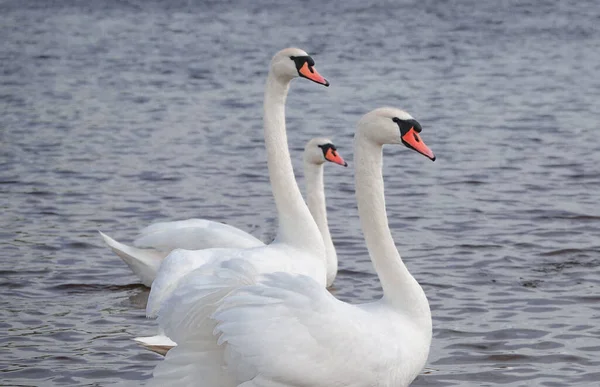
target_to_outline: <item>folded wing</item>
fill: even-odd
[[[189,250],[200,250],[210,248],[222,248],[226,247],[237,248],[249,248],[264,245],[263,242],[248,233],[230,225],[204,219],[189,219],[187,220],[155,223],[141,230],[139,235],[134,242],[135,246],[155,249],[168,252],[178,248]]]

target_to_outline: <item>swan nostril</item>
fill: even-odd
[[[413,133],[413,136],[416,142],[420,142],[420,140],[419,136],[415,133]]]

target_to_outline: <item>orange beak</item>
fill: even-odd
[[[429,148],[422,140],[417,132],[415,131],[413,126],[408,132],[402,136],[402,141],[407,147],[411,148],[419,153],[420,153],[427,157],[433,161],[435,161],[436,158],[434,154]]]
[[[325,159],[331,162],[347,167],[347,164],[337,151],[332,150],[334,149],[329,148],[326,153],[325,155]]]
[[[314,67],[310,66],[305,62],[303,66],[300,68],[299,73],[301,76],[320,84],[324,85],[325,86],[329,86],[329,82],[323,77],[318,73]]]

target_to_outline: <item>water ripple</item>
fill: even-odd
[[[594,190],[599,186],[597,129],[600,58],[597,7],[595,1],[363,2],[255,2],[241,6],[215,1],[107,1],[103,2],[10,0],[0,2],[0,90],[0,252],[0,373],[4,385],[102,385],[147,379],[160,358],[137,347],[130,338],[155,333],[155,323],[143,317],[148,294],[121,260],[104,247],[96,231],[100,229],[127,243],[149,222],[200,217],[225,221],[268,241],[275,236],[276,225],[263,148],[261,115],[266,63],[279,48],[295,45],[308,49],[332,85],[328,90],[296,80],[288,99],[288,133],[295,169],[300,172],[303,144],[312,136],[331,136],[351,166],[355,120],[371,108],[389,104],[407,109],[424,125],[423,137],[439,157],[433,164],[403,149],[386,149],[384,170],[390,225],[403,259],[429,296],[434,322],[434,336],[428,365],[413,386],[595,386],[600,378],[600,331],[594,323],[600,317],[598,290],[600,215]],[[371,301],[382,295],[358,225],[352,169],[326,168],[331,231],[340,255],[340,271],[332,293],[349,302]]]

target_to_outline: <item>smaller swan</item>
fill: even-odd
[[[105,242],[131,269],[140,279],[143,285],[150,287],[155,278],[161,262],[173,249],[199,250],[218,247],[249,248],[259,246],[264,246],[264,243],[250,234],[233,226],[205,219],[190,219],[186,220],[155,223],[141,230],[134,242],[135,247],[126,245],[115,240],[103,233],[99,232]],[[348,165],[337,151],[336,147],[329,138],[312,138],[306,145],[303,154],[303,164],[306,183],[306,200],[310,211],[322,235],[326,247],[327,273],[327,287],[331,286],[337,273],[337,256],[329,231],[327,220],[323,178],[323,164],[327,161],[344,166]]]
[[[333,282],[337,273],[338,264],[336,251],[332,241],[328,226],[326,211],[326,206],[323,177],[323,166],[327,161],[347,167],[347,163],[343,159],[330,139],[324,138],[314,138],[306,144],[303,155],[303,163],[306,187],[306,198],[307,204],[323,237],[326,249],[327,267],[327,286],[330,286]],[[136,342],[149,350],[163,355],[177,344],[165,336],[160,334],[154,336],[133,338]],[[202,233],[204,229],[197,229],[196,233]],[[193,229],[188,232],[191,236]]]

